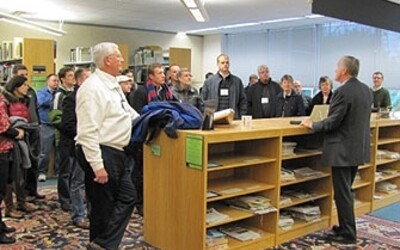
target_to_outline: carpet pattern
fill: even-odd
[[[56,189],[54,188],[43,188],[39,191],[46,195],[46,200],[36,202],[40,209],[31,214],[25,215],[25,219],[19,220],[5,218],[6,224],[16,227],[17,232],[13,234],[17,239],[17,243],[10,245],[0,245],[0,250],[62,249],[69,250],[84,249],[88,242],[88,230],[79,229],[72,225],[69,213],[62,211],[59,207],[57,199]],[[277,250],[291,250],[300,249],[323,250],[331,250],[335,249],[346,250],[354,249],[359,250],[389,250],[400,249],[400,223],[389,221],[366,215],[357,218],[358,242],[357,247],[335,246],[330,245],[324,239],[330,231],[324,231],[316,232],[283,244],[274,248]],[[120,246],[121,250],[158,250],[143,241],[143,217],[133,213]]]

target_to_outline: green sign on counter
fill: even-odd
[[[189,134],[186,137],[186,163],[188,167],[195,169],[202,170],[203,164],[203,136],[199,135],[195,135]]]

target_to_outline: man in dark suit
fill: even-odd
[[[307,119],[302,122],[303,126],[313,129],[316,132],[325,132],[322,160],[324,165],[332,167],[332,178],[334,193],[334,198],[338,213],[339,226],[334,226],[333,230],[335,234],[329,238],[333,242],[344,244],[356,244],[356,228],[354,210],[354,199],[352,191],[352,185],[359,165],[369,162],[370,158],[370,117],[372,101],[373,99],[368,87],[356,78],[359,71],[359,60],[351,56],[344,56],[338,61],[335,80],[342,84],[334,93],[330,104],[330,108],[328,116],[325,120],[313,123],[311,120]]]

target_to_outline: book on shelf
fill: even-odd
[[[212,191],[207,191],[207,198],[211,198],[220,196],[221,195],[217,193]]]
[[[227,249],[228,247],[228,239],[227,239],[225,234],[214,228],[212,229],[207,230],[206,241],[206,245],[207,249]]]
[[[211,208],[207,209],[206,223],[209,224],[220,222],[225,220],[230,217],[229,216],[218,211],[214,208]]]

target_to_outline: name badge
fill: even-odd
[[[268,104],[269,102],[269,98],[268,97],[265,97],[261,98],[261,103],[264,104]]]
[[[221,89],[220,92],[220,96],[228,96],[229,94],[229,90],[227,89]]]

